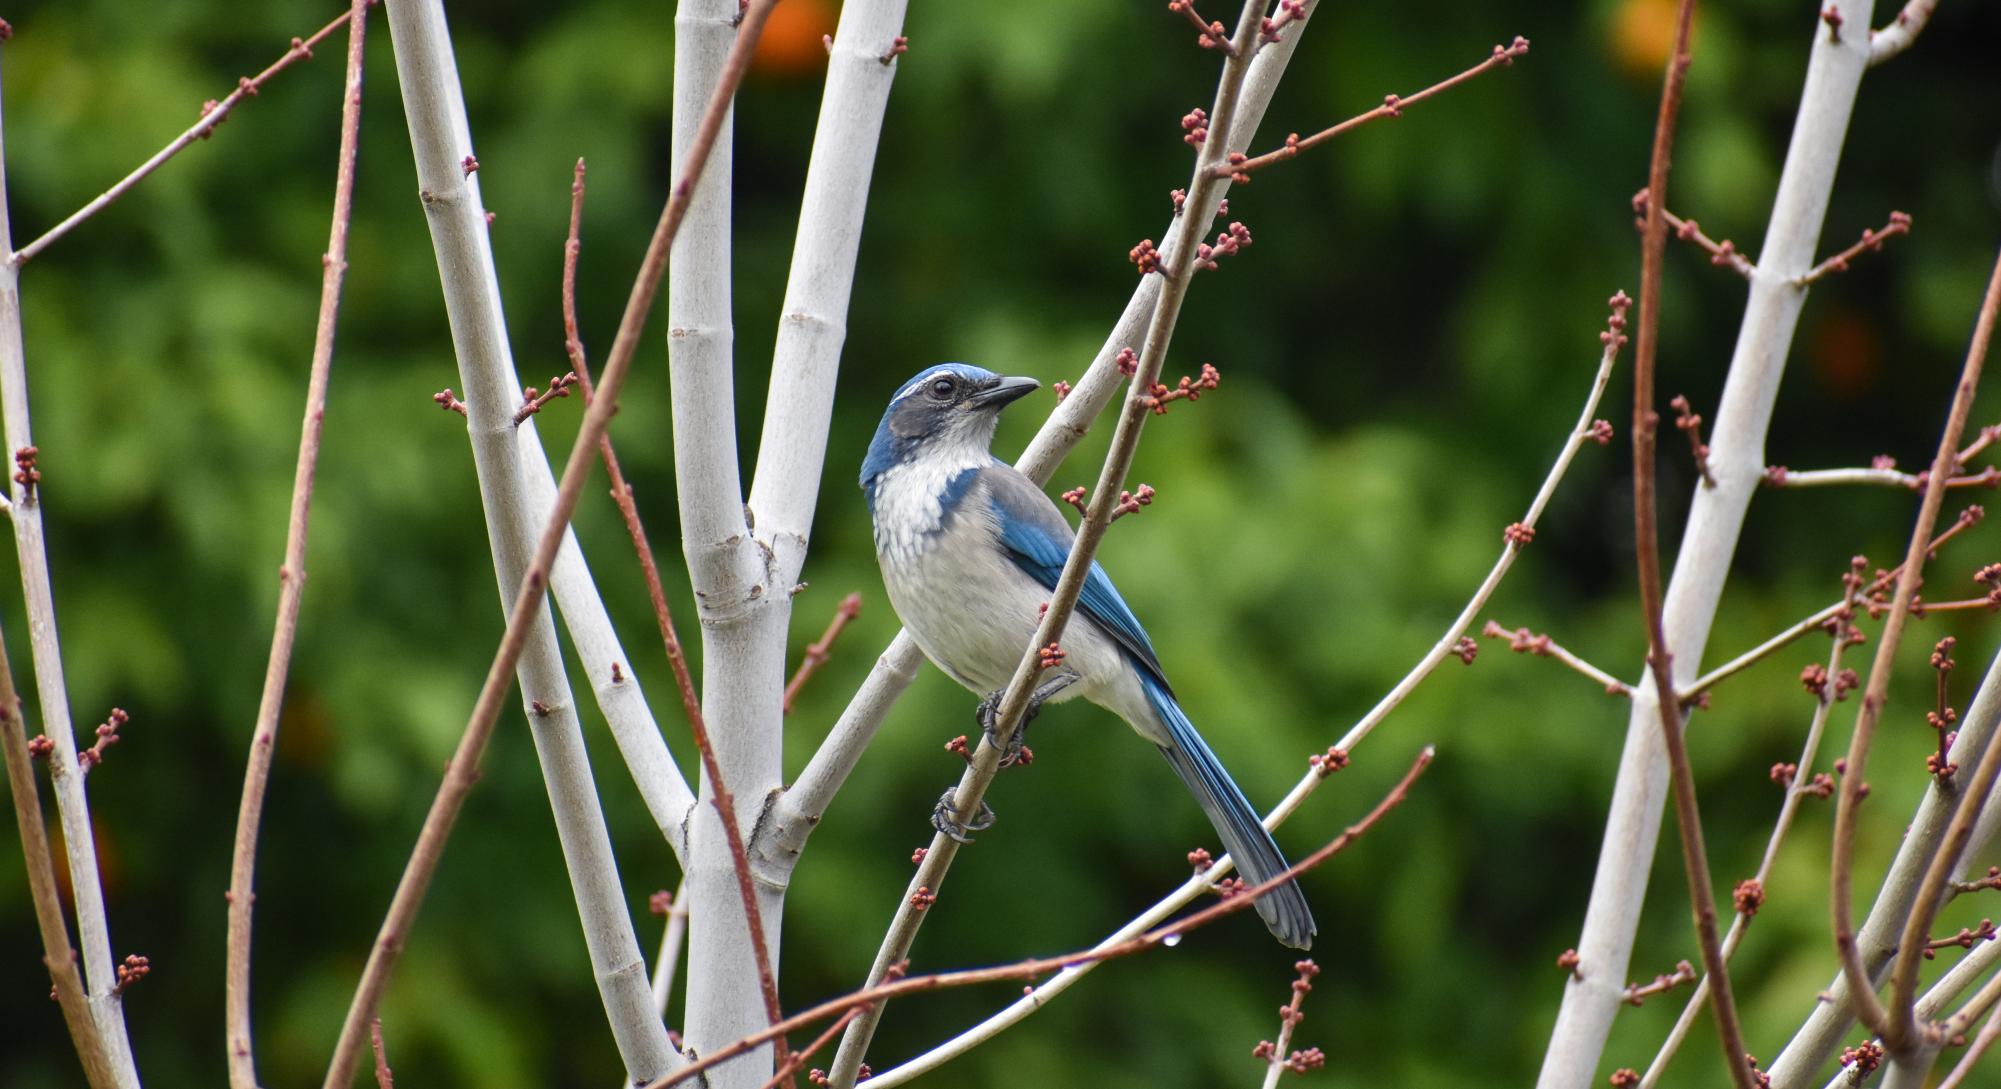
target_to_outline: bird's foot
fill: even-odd
[[[999,768],[1010,767],[1021,761],[1029,722],[1039,708],[1032,699],[1012,734],[1004,738],[1000,732],[999,710],[1006,689],[997,689],[982,699],[976,712],[976,720],[989,744],[1002,752]]]
[[[999,709],[1006,689],[995,690],[982,700],[976,713],[976,719],[989,743],[1003,752],[999,767],[1004,768],[1027,763],[1026,737],[1029,725],[1037,716],[1043,704],[1080,679],[1073,673],[1063,672],[1040,684],[1031,694],[1012,736],[1003,739],[999,727]]]
[[[973,840],[968,833],[987,830],[995,823],[996,815],[983,799],[973,817],[962,823],[957,819],[955,800],[957,783],[945,790],[932,810],[931,822],[934,829],[959,843],[968,843]]]

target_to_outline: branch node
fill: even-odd
[[[1716,481],[1708,465],[1709,447],[1701,439],[1702,416],[1693,412],[1686,396],[1678,395],[1671,400],[1670,405],[1676,414],[1675,426],[1686,434],[1695,466],[1705,485],[1712,488],[1716,486]]]
[[[1803,288],[1831,274],[1848,271],[1853,260],[1865,252],[1880,251],[1885,241],[1898,235],[1908,234],[1912,224],[1911,216],[1901,211],[1892,211],[1884,227],[1880,229],[1865,229],[1858,242],[1816,266],[1795,282]]]
[[[22,486],[24,493],[24,498],[32,500],[35,496],[41,477],[38,467],[38,447],[30,445],[17,449],[13,458],[18,468],[13,478],[16,483]]]
[[[1348,751],[1337,746],[1331,746],[1322,753],[1317,753],[1309,757],[1309,764],[1323,779],[1347,767],[1352,760]]]
[[[531,416],[536,414],[552,400],[569,397],[571,388],[580,381],[578,374],[572,372],[551,377],[547,391],[539,393],[534,386],[525,387],[523,391],[523,403],[514,414],[513,421],[517,426]]]
[[[1155,383],[1143,403],[1146,409],[1156,415],[1166,415],[1171,403],[1178,400],[1197,401],[1203,392],[1215,389],[1220,381],[1220,373],[1211,363],[1203,363],[1198,378],[1182,377],[1176,387],[1172,389],[1161,383]]]
[[[112,989],[114,995],[122,995],[131,987],[144,979],[151,971],[149,958],[141,955],[129,955],[116,967],[116,983]]]

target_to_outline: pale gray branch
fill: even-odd
[[[467,421],[503,612],[529,565],[551,503],[536,502],[528,465],[548,470],[530,421],[514,422],[521,392],[505,328],[484,210],[473,168],[473,148],[442,3],[400,0],[387,8],[424,211],[432,235],[461,379],[466,387]],[[551,616],[543,610],[536,617],[516,670],[593,968],[615,1041],[632,1080],[651,1080],[671,1071],[679,1059],[653,1006],[644,962],[623,896]]]
[[[1805,293],[1794,281],[1811,268],[1857,88],[1867,61],[1868,46],[1859,33],[1832,38],[1816,11],[1812,23],[1809,64],[1796,122],[1719,407],[1708,460],[1716,485],[1698,487],[1664,601],[1663,625],[1679,691],[1695,678],[1749,503],[1763,477],[1765,436]],[[1635,686],[1626,741],[1609,807],[1600,859],[1578,945],[1581,971],[1568,981],[1538,1081],[1538,1089],[1582,1089],[1592,1085],[1608,1034],[1622,1002],[1636,932],[1657,845],[1668,783],[1667,758],[1654,686],[1646,680]],[[1841,0],[1833,5],[1847,27],[1867,26],[1872,7],[1868,0]]]
[[[51,587],[42,508],[43,487],[17,478],[12,485],[11,516],[28,625],[34,675],[45,732],[54,745],[49,757],[52,782],[70,878],[89,1007],[120,1089],[137,1089],[139,1082],[122,1009],[90,815],[78,762]],[[20,294],[20,259],[13,249],[6,197],[4,155],[0,155],[0,402],[4,402],[4,434],[10,461],[33,448]]]
[[[730,789],[739,826],[750,830],[782,782],[782,698],[791,598],[803,563],[819,487],[849,300],[878,139],[897,65],[883,61],[902,32],[906,0],[851,0],[843,6],[833,42],[776,343],[757,466],[747,505],[735,474],[734,413],[728,397],[727,289],[676,284],[673,315],[677,461],[681,461],[684,539],[703,625],[703,706],[720,773]],[[714,807],[702,806],[691,825],[688,875],[691,912],[685,1038],[695,1051],[710,1052],[767,1024],[732,859]],[[693,273],[728,278],[728,175],[712,167],[688,222]],[[685,109],[712,78],[704,64],[720,40],[684,34],[687,52],[677,42],[676,155],[682,154]],[[775,964],[785,881],[767,872],[756,889],[768,955]],[[708,1074],[712,1086],[761,1086],[771,1072],[767,1048]],[[683,0],[687,32],[735,15],[734,1]],[[692,494],[688,479],[698,473],[700,494]]]
[[[1939,0],[1910,0],[1899,12],[1891,24],[1870,34],[1868,64],[1873,66],[1898,55],[1910,47],[1927,24]]]

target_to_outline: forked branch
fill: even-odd
[[[643,258],[598,389],[564,467],[556,500],[531,564],[508,613],[508,625],[464,733],[399,884],[346,1017],[325,1082],[326,1089],[347,1089],[364,1045],[367,1023],[374,1017],[390,973],[443,853],[444,845],[477,775],[477,764],[500,713],[531,622],[541,607],[550,570],[583,487],[598,439],[605,430],[636,353],[645,318],[659,290],[670,245],[775,0],[752,0],[723,78],[709,104],[695,148],[662,213]]]

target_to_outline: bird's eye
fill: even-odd
[[[932,382],[929,388],[930,395],[934,398],[940,400],[946,400],[952,397],[956,388],[953,380],[948,377],[941,377]]]

